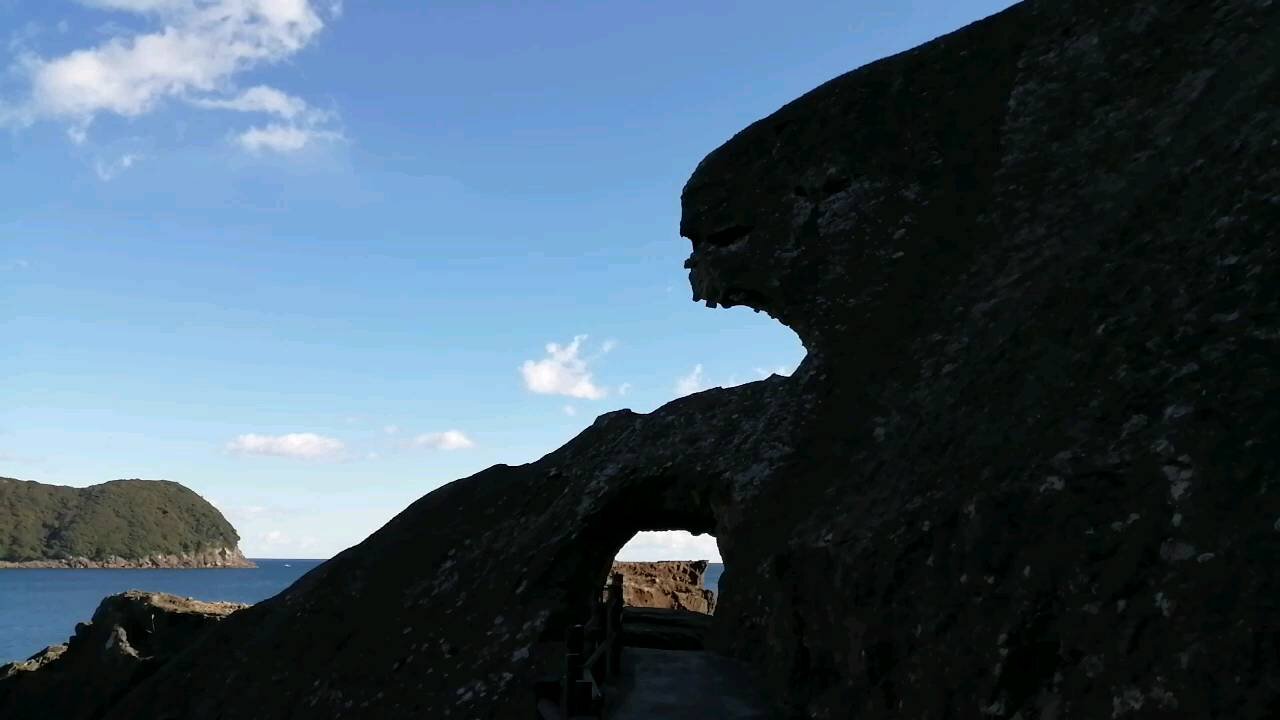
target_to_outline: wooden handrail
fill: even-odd
[[[570,718],[602,718],[605,686],[603,682],[617,675],[621,666],[622,632],[623,578],[622,574],[614,573],[602,599],[598,595],[592,603],[591,616],[586,623],[572,626],[566,631],[564,673],[558,682],[542,682],[535,688],[536,700],[535,718],[539,720],[566,720]]]

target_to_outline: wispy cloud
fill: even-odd
[[[627,395],[632,387],[632,384],[628,382],[625,382],[618,386],[617,390],[618,396],[623,396]]]
[[[278,435],[267,435],[250,433],[240,435],[228,443],[226,448],[229,452],[247,455],[264,455],[315,460],[339,458],[346,447],[341,440],[312,433],[293,433]]]
[[[610,351],[616,343],[608,340],[601,348],[600,355],[588,358],[580,354],[583,342],[589,336],[577,334],[568,345],[562,346],[556,343],[548,343],[546,347],[547,357],[541,360],[526,360],[519,368],[527,389],[535,393],[561,395],[582,399],[602,399],[608,392],[594,383],[589,365],[601,355]]]
[[[296,537],[285,531],[278,529],[274,529],[259,533],[256,546],[262,549],[262,553],[267,555],[293,557],[306,554],[316,549],[319,544],[318,540],[311,536],[304,536]]]
[[[139,155],[132,153],[126,153],[112,161],[108,161],[98,160],[95,165],[95,172],[99,179],[105,182],[110,181],[126,170],[134,166],[136,162],[140,159]]]
[[[461,431],[455,430],[449,430],[438,433],[425,433],[417,435],[409,442],[409,446],[415,448],[423,448],[450,451],[474,447],[475,443]]]
[[[0,450],[0,462],[13,463],[22,463],[22,464],[38,462],[39,459],[20,455]]]
[[[572,405],[564,405],[562,409],[565,415],[572,416],[576,416],[578,410]]]
[[[43,58],[27,51],[20,57],[17,69],[30,86],[26,96],[4,113],[9,123],[28,124],[45,118],[67,122],[71,139],[82,142],[92,121],[102,113],[134,118],[154,111],[167,100],[183,99],[198,107],[270,114],[284,119],[286,123],[251,128],[237,135],[237,143],[254,150],[296,151],[314,140],[340,138],[338,131],[319,127],[326,114],[314,112],[306,102],[271,87],[259,86],[237,93],[233,85],[237,77],[252,69],[286,60],[313,42],[325,24],[317,3],[307,0],[79,0],[83,4],[103,10],[136,14],[154,26],[150,31],[139,32],[116,27],[109,38],[95,46],[77,49],[57,57]],[[325,4],[332,19],[335,5]]]
[[[388,435],[394,435],[399,434],[400,430],[399,426],[393,424],[389,424],[383,427],[384,433]]]
[[[758,367],[754,369],[757,376],[761,379],[765,379],[774,374],[782,376],[789,376],[794,370],[794,368],[789,369],[785,366],[779,365],[771,369],[760,368]]]
[[[235,135],[235,143],[249,152],[256,153],[267,151],[278,153],[289,153],[298,151],[319,141],[342,140],[343,136],[339,132],[275,123],[264,126],[255,126]]]
[[[678,378],[675,387],[675,392],[678,398],[698,392],[706,388],[703,372],[703,365],[697,364],[689,374]]]
[[[223,98],[206,97],[200,98],[193,98],[189,101],[198,107],[243,112],[253,112],[271,114],[290,120],[313,112],[304,100],[268,86],[260,85],[250,88],[235,96]]]

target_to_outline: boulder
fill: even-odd
[[[45,717],[64,718],[96,718],[126,691],[197,640],[210,627],[246,605],[221,602],[210,603],[171,595],[133,590],[103,599],[89,623],[79,623],[68,643],[47,648],[26,661],[0,666],[0,717],[20,719]]]
[[[708,614],[714,613],[716,593],[704,587],[704,577],[709,562],[701,560],[694,561],[614,562],[611,572],[623,574],[623,602],[626,607],[676,609]]]

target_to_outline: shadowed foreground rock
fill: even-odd
[[[133,591],[104,598],[88,624],[80,623],[67,644],[50,647],[25,662],[0,666],[0,716],[7,718],[95,718],[113,702],[175,654],[193,644],[209,627],[247,605],[222,602],[211,603],[159,593]]]
[[[614,562],[611,572],[623,574],[623,604],[630,607],[686,610],[701,613],[709,614],[714,613],[716,594],[703,586],[708,561]]]
[[[565,446],[529,466],[497,466],[429,493],[365,541],[316,569],[280,595],[230,617],[111,706],[108,720],[343,718],[529,718],[534,644],[579,619],[619,547],[640,529],[714,532],[726,564],[710,635],[713,647],[752,663],[768,692],[799,718],[926,718],[1259,718],[1280,716],[1280,485],[1280,383],[1280,242],[1280,73],[1280,1],[1027,2],[971,27],[829,82],[745,130],[701,162],[684,191],[681,232],[693,242],[690,277],[697,299],[763,310],[796,330],[809,352],[795,375],[681,398],[649,414],[610,412]]]

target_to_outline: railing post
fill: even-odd
[[[606,621],[604,603],[597,594],[591,604],[591,615],[587,631],[584,653],[588,656],[594,656],[597,649],[603,644],[607,643],[608,639],[606,632]],[[592,673],[593,677],[601,677],[597,662],[587,669]]]
[[[607,625],[606,640],[609,644],[607,668],[606,672],[609,677],[615,677],[620,672],[621,666],[622,636],[623,582],[623,576],[619,573],[613,573],[608,590],[608,600],[606,612],[607,618]]]
[[[566,639],[565,668],[564,681],[561,690],[561,710],[566,718],[570,717],[576,713],[577,709],[574,701],[577,691],[577,682],[582,678],[582,668],[584,644],[584,626],[579,624],[570,627],[567,632]]]

